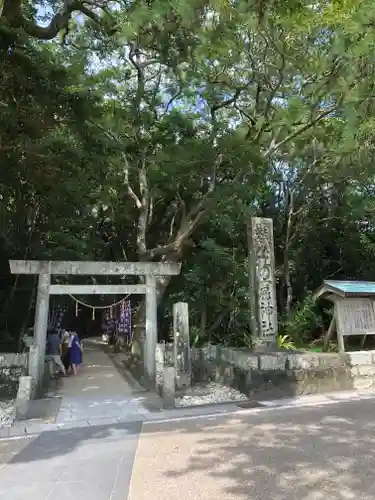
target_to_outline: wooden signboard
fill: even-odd
[[[335,297],[335,316],[338,339],[340,351],[345,351],[344,344],[344,337],[348,336],[357,335],[365,336],[368,335],[375,335],[375,301],[369,298],[343,298]]]

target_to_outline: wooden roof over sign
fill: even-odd
[[[325,280],[320,288],[315,292],[314,297],[316,299],[323,297],[336,296],[344,298],[345,297],[375,297],[375,282],[365,281],[351,281],[329,280]]]

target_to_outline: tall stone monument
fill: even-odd
[[[249,222],[247,231],[248,235],[250,292],[251,329],[253,334],[254,344],[255,348],[271,348],[276,346],[277,335],[278,331],[275,268],[273,228],[273,220],[266,218],[252,217]]]

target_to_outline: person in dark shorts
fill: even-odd
[[[47,333],[46,358],[49,365],[50,373],[51,377],[53,377],[55,373],[54,369],[57,367],[59,371],[63,373],[64,377],[66,374],[66,370],[62,361],[61,356],[61,339],[59,334],[53,330],[49,330]]]
[[[62,333],[61,346],[61,353],[62,361],[64,365],[66,372],[69,372],[71,368],[71,364],[69,352],[69,332],[65,331]]]

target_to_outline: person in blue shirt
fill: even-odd
[[[78,336],[75,332],[70,332],[69,345],[69,356],[70,362],[72,366],[74,376],[77,375],[81,366],[83,359],[83,350],[82,343]]]

